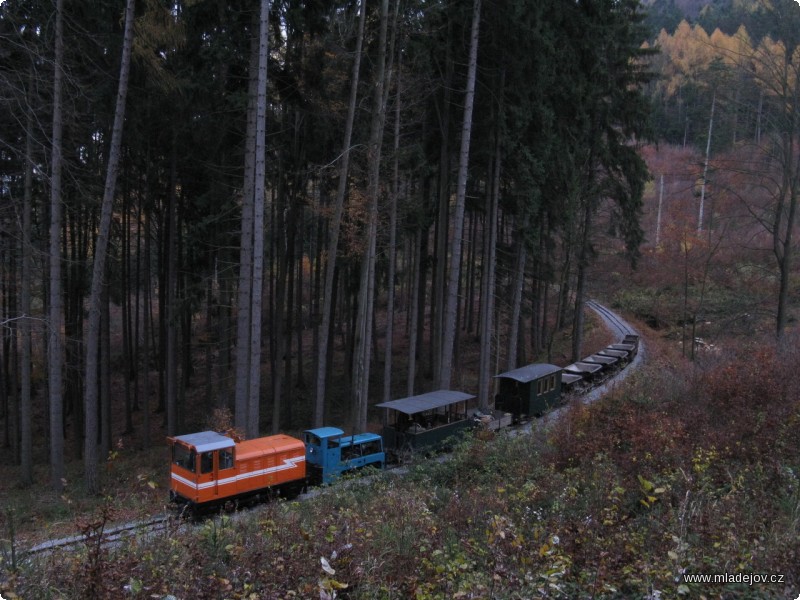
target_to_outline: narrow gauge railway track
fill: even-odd
[[[111,546],[121,543],[135,535],[140,536],[151,535],[181,527],[185,521],[176,515],[163,514],[144,520],[127,523],[106,528],[102,527],[88,528],[86,534],[72,536],[45,541],[19,552],[19,558],[23,559],[47,554],[57,550],[62,550],[84,546],[99,542],[104,546]]]
[[[646,350],[644,340],[639,336],[638,350],[632,361],[624,368],[616,373],[611,377],[588,390],[581,396],[581,401],[586,404],[591,403],[611,392],[615,386],[619,384],[632,372],[636,370],[646,356]],[[587,308],[593,310],[604,322],[607,327],[623,337],[629,335],[639,335],[638,331],[613,311],[593,300],[588,300],[586,304]]]
[[[610,329],[614,329],[620,336],[633,335],[638,335],[637,331],[632,328],[628,323],[606,307],[593,300],[586,301],[586,306],[598,314]]]
[[[15,553],[17,561],[46,555],[55,551],[66,551],[99,543],[103,547],[115,546],[134,536],[147,536],[156,535],[163,532],[169,534],[183,527],[191,526],[191,521],[184,517],[182,513],[171,513],[156,516],[145,520],[89,531],[85,534],[46,541]],[[583,390],[579,396],[581,402],[587,403],[592,402],[606,393],[640,363],[644,354],[644,347],[640,340],[638,351],[632,362],[595,385]],[[638,335],[637,331],[618,315],[604,306],[593,300],[588,300],[585,306],[600,316],[604,323],[611,333],[619,336]],[[559,417],[565,406],[553,410],[543,418],[511,426],[509,430],[521,432],[530,429],[534,421],[548,423]],[[297,496],[297,500],[304,501],[326,492],[327,487],[314,487]],[[385,470],[402,474],[407,466],[400,464],[386,465]],[[348,481],[347,484],[365,483],[369,478]]]

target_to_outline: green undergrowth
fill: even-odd
[[[1,591],[5,598],[141,598],[354,599],[549,598],[795,598],[800,590],[800,392],[792,376],[800,364],[797,355],[779,355],[765,347],[752,347],[705,365],[650,365],[631,377],[625,388],[589,406],[571,405],[551,427],[537,421],[531,433],[473,436],[458,444],[447,457],[415,463],[403,476],[386,471],[358,484],[328,488],[310,501],[270,503],[241,514],[219,516],[194,526],[184,525],[151,537],[135,537],[123,546],[97,549],[91,542],[77,552],[40,558],[7,572]],[[701,574],[728,575],[728,583],[695,583],[683,577]],[[783,577],[783,582],[751,585],[741,580],[753,574]]]
[[[679,332],[682,326],[696,323],[696,335],[709,337],[715,340],[725,338],[733,334],[747,336],[758,330],[770,330],[774,325],[771,311],[765,308],[759,295],[741,286],[722,286],[710,281],[706,286],[691,285],[686,288],[679,285],[665,285],[619,290],[614,294],[613,305],[615,309],[633,315],[664,334]]]

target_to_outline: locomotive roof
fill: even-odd
[[[334,427],[322,427],[318,428],[306,430],[306,432],[317,436],[322,439],[326,439],[335,436],[342,436],[344,433],[344,431],[338,428]]]
[[[450,390],[439,390],[418,395],[391,401],[375,405],[376,407],[392,409],[410,415],[438,408],[474,398],[476,396],[462,392]]]
[[[235,446],[234,440],[226,436],[213,431],[203,431],[174,437],[174,439],[194,447],[197,452],[201,453]]]
[[[561,370],[561,368],[555,365],[543,363],[536,363],[512,370],[495,376],[495,378],[502,378],[513,379],[521,383],[526,383],[552,374]]]
[[[340,443],[344,446],[351,444],[360,444],[365,443],[371,441],[381,440],[383,438],[379,435],[374,433],[368,432],[363,433],[359,433],[354,435],[341,438]]]

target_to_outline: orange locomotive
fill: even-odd
[[[212,508],[228,502],[246,499],[256,499],[263,495],[280,495],[292,497],[300,493],[306,484],[306,453],[304,444],[301,440],[282,434],[238,442],[232,437],[211,431],[205,431],[167,438],[171,451],[171,471],[170,494],[172,501],[189,505],[192,510]]]

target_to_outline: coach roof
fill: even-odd
[[[434,409],[475,398],[475,396],[462,392],[450,390],[439,390],[419,395],[391,401],[375,405],[377,407],[390,409],[402,412],[409,415]]]
[[[495,376],[495,378],[503,378],[512,379],[522,383],[526,383],[552,374],[562,370],[562,368],[551,364],[546,364],[538,363],[519,368]]]

